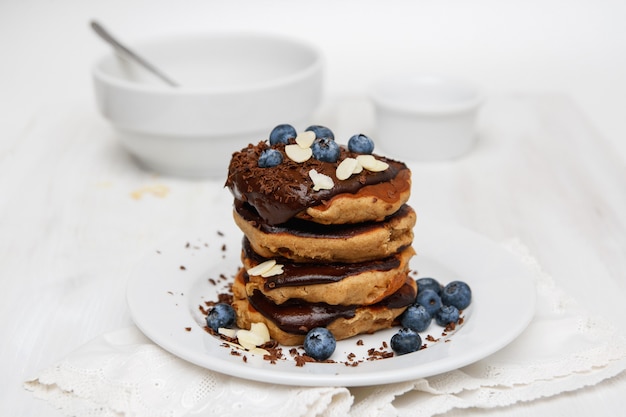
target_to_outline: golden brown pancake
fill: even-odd
[[[271,338],[283,345],[289,346],[302,344],[308,331],[316,327],[325,327],[332,332],[336,340],[342,340],[359,334],[370,333],[393,326],[396,320],[415,299],[416,291],[415,280],[407,277],[404,285],[397,291],[377,304],[366,306],[334,306],[323,303],[306,303],[295,300],[281,305],[276,305],[266,298],[259,292],[255,292],[252,297],[248,297],[245,286],[245,270],[241,269],[237,276],[233,285],[234,300],[232,304],[236,312],[237,318],[237,326],[244,329],[249,329],[252,323],[265,323],[269,330]]]
[[[282,225],[272,226],[265,224],[253,211],[237,207],[233,214],[235,222],[249,240],[254,251],[261,256],[267,258],[283,257],[298,262],[359,262],[387,257],[411,245],[413,238],[413,230],[416,220],[416,214],[410,206],[404,205],[395,213],[382,222],[370,222],[351,225],[324,225],[298,220],[293,220]]]
[[[277,304],[282,304],[291,299],[299,299],[311,303],[322,302],[335,305],[368,305],[376,303],[398,290],[404,283],[409,270],[409,262],[415,252],[411,246],[393,255],[382,259],[349,264],[335,263],[298,263],[282,258],[276,260],[283,268],[283,274],[266,277],[248,275],[246,282],[246,293],[250,296],[256,291],[260,291],[265,297]],[[243,245],[242,260],[244,268],[248,270],[268,260],[253,252],[246,239]]]

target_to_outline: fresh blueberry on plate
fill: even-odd
[[[427,311],[425,307],[421,305],[416,304],[408,307],[402,315],[401,318],[401,324],[404,328],[408,328],[417,332],[421,332],[426,330],[430,326],[432,319],[431,314]]]
[[[292,125],[288,124],[280,124],[275,127],[271,132],[269,138],[270,145],[275,145],[279,143],[288,144],[290,139],[294,139],[297,135],[296,129]]]
[[[434,278],[430,277],[423,277],[425,278],[420,278],[416,280],[418,287],[418,292],[428,289],[435,291],[436,293],[440,295],[443,288],[443,285],[439,281]]]
[[[435,314],[442,306],[442,301],[440,297],[436,291],[429,289],[425,289],[418,292],[416,299],[416,303],[425,307],[425,308],[433,318]]]
[[[451,323],[456,323],[459,319],[459,310],[455,306],[447,305],[443,305],[437,312],[434,317],[437,324],[444,327]]]
[[[233,308],[228,304],[223,303],[219,303],[214,306],[209,312],[206,318],[206,322],[208,327],[217,332],[219,328],[227,328],[233,326],[235,322],[235,312]]]
[[[362,154],[371,154],[374,149],[374,143],[372,139],[367,136],[363,134],[356,134],[351,137],[348,142],[348,147],[349,151]]]
[[[333,353],[336,347],[336,340],[333,334],[327,329],[322,327],[318,327],[310,330],[306,335],[303,346],[306,354],[316,360],[321,361],[328,359]]]
[[[413,352],[417,351],[420,349],[422,342],[420,335],[416,332],[408,328],[401,328],[397,333],[392,336],[390,343],[392,349],[396,355],[402,355]]]
[[[455,306],[458,310],[462,310],[468,307],[471,302],[471,289],[468,284],[462,281],[452,281],[443,288],[441,295],[442,304]]]

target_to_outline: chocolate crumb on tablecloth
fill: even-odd
[[[193,329],[190,327],[185,327],[185,329],[188,333],[189,332]]]
[[[180,268],[180,270],[186,270],[186,267],[182,265],[178,268]]]
[[[358,339],[360,340],[357,340],[356,344],[359,346],[363,346],[364,345],[364,341],[362,339]]]

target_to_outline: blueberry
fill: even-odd
[[[390,341],[391,348],[397,355],[401,355],[409,353],[414,352],[420,349],[422,342],[420,335],[416,332],[408,328],[401,328],[397,333],[393,335]]]
[[[439,295],[434,291],[430,289],[426,289],[418,292],[416,299],[416,303],[425,307],[429,314],[434,317],[435,313],[440,309],[442,305],[442,301]]]
[[[429,277],[419,278],[416,282],[418,286],[418,292],[428,289],[435,291],[440,296],[442,291],[443,287],[436,279]]]
[[[406,328],[410,328],[416,332],[421,332],[426,330],[430,326],[432,319],[432,315],[428,312],[424,306],[420,305],[410,305],[401,316],[401,325]]]
[[[470,305],[471,301],[471,290],[468,284],[462,281],[452,281],[445,286],[442,291],[441,296],[443,304],[455,306],[458,310],[462,310],[466,308]]]
[[[270,148],[263,151],[259,158],[258,162],[258,166],[262,168],[266,168],[276,166],[282,163],[283,159],[282,153],[275,149]]]
[[[374,149],[374,143],[372,139],[365,135],[361,134],[358,134],[351,137],[348,142],[348,147],[349,151],[362,154],[371,154]]]
[[[436,323],[441,326],[444,327],[451,323],[456,323],[459,319],[459,310],[454,306],[444,305],[434,316]]]
[[[275,127],[271,132],[269,137],[269,141],[271,145],[275,145],[279,143],[288,144],[290,139],[294,139],[297,134],[296,129],[292,126],[288,124],[280,124]]]
[[[311,148],[314,158],[320,161],[325,162],[330,162],[334,163],[339,159],[340,153],[340,149],[338,144],[333,140],[326,137],[318,138],[313,142]]]
[[[335,140],[334,134],[330,129],[324,126],[316,125],[312,125],[305,129],[305,131],[312,131],[316,134],[316,138],[327,138],[331,140]]]
[[[328,359],[333,353],[336,347],[336,341],[334,335],[327,329],[322,327],[318,327],[310,330],[307,334],[304,341],[304,349],[307,355],[318,361],[322,361]]]
[[[235,312],[233,308],[228,304],[223,303],[219,303],[214,306],[208,314],[206,318],[206,322],[209,328],[217,332],[219,328],[227,328],[233,326],[235,322]]]

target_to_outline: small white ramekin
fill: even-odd
[[[379,80],[373,87],[371,97],[375,105],[377,142],[388,155],[414,161],[437,161],[453,159],[465,154],[474,146],[476,139],[476,118],[483,98],[478,88],[465,81],[444,77],[428,75],[408,75],[391,77]]]

